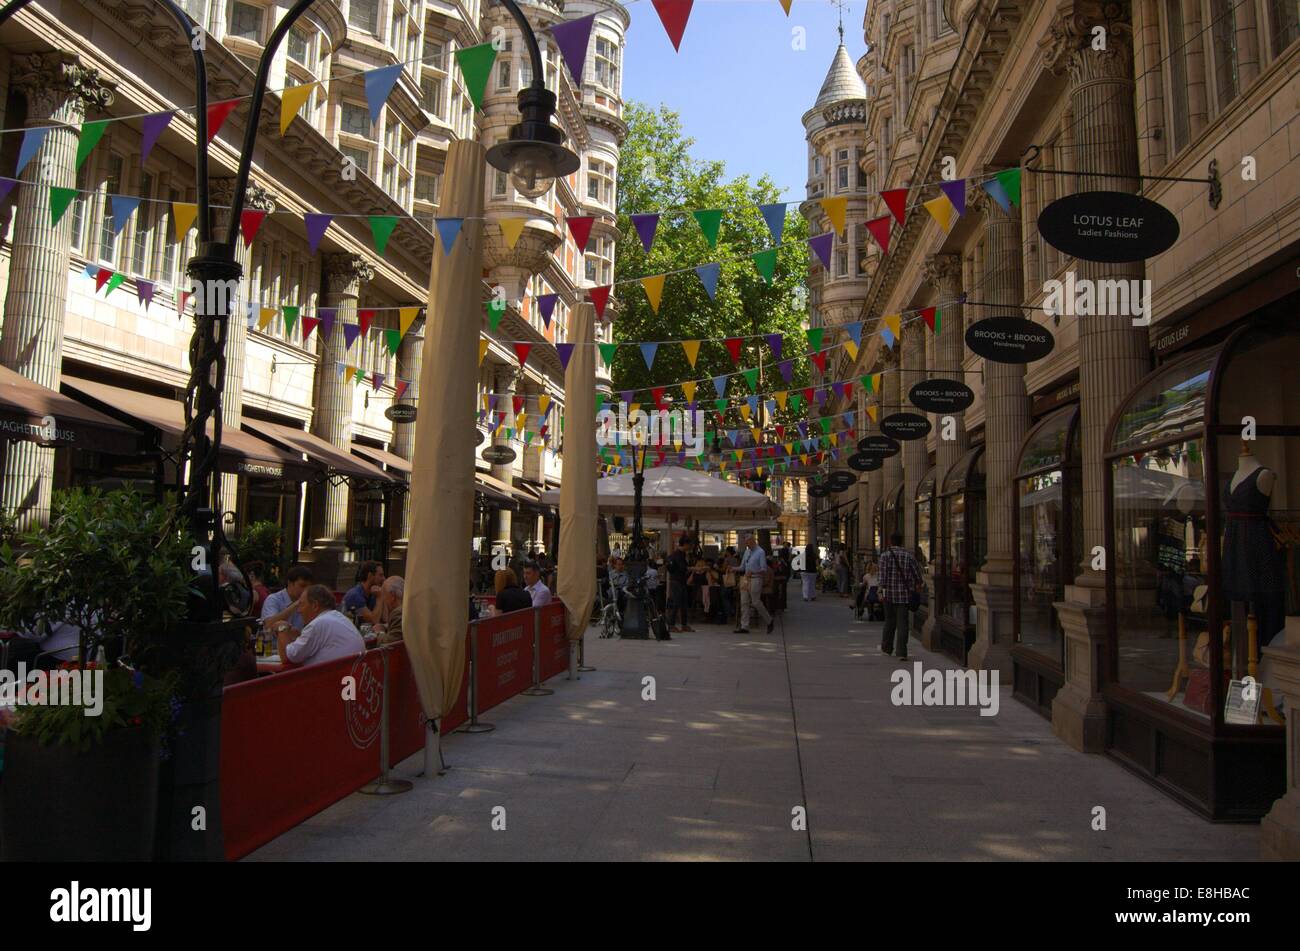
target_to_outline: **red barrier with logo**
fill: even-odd
[[[475,674],[477,697],[477,712],[481,714],[532,685],[532,672],[534,625],[534,610],[530,608],[499,615],[476,623],[477,631],[470,631],[477,644],[477,667]]]
[[[231,860],[240,858],[374,779],[379,773],[379,736],[382,700],[382,660],[376,650],[365,655],[292,670],[225,688],[223,701],[221,740],[221,809],[226,857]],[[344,699],[344,678],[355,677],[355,699]]]
[[[569,645],[566,628],[566,610],[562,601],[555,600],[539,609],[540,638],[539,681],[544,681],[558,674],[567,672],[569,659]]]
[[[390,671],[390,760],[393,765],[423,749],[427,719],[422,708],[410,661],[404,645],[397,645],[389,655]],[[440,723],[440,735],[446,735],[468,721],[469,665],[469,645],[467,632],[466,659],[458,701]]]

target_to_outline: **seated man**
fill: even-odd
[[[384,579],[383,567],[377,561],[365,561],[359,566],[357,574],[357,583],[345,593],[342,604],[342,609],[353,613],[359,622],[375,624],[382,620],[381,612],[377,605],[377,598]]]
[[[539,607],[548,604],[553,598],[550,590],[541,579],[540,568],[536,562],[530,561],[525,564],[524,571],[525,590],[529,595],[533,607]]]
[[[389,576],[383,582],[379,597],[387,616],[387,622],[380,628],[378,640],[379,644],[389,644],[403,639],[402,622],[402,606],[404,594],[404,579],[400,576]],[[472,610],[475,606],[472,597],[469,602]],[[471,609],[471,619],[475,616]]]
[[[316,584],[307,588],[301,599],[301,611],[305,624],[300,634],[292,631],[282,631],[277,636],[281,659],[293,664],[306,666],[358,655],[364,652],[365,644],[356,626],[336,609],[333,593],[326,586]]]
[[[293,630],[295,635],[303,629],[304,621],[300,612],[301,598],[306,589],[312,585],[314,579],[310,568],[300,565],[292,568],[285,574],[286,583],[284,588],[271,594],[265,599],[260,617],[263,627],[273,631],[279,622],[286,622]]]

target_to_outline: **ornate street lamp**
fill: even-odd
[[[640,587],[647,570],[649,557],[643,533],[643,496],[645,464],[648,444],[643,433],[637,438],[633,438],[634,429],[628,436],[633,445],[632,453],[634,501],[632,540],[625,561],[629,587],[649,597]],[[620,635],[625,638],[649,639],[649,622],[646,610],[646,600],[639,596],[632,596],[627,599]],[[638,451],[637,441],[642,443]]]
[[[578,156],[564,147],[564,133],[550,122],[556,111],[557,98],[545,85],[544,62],[533,30],[515,0],[500,0],[518,24],[531,62],[532,78],[530,85],[519,92],[517,100],[522,121],[511,127],[508,138],[487,151],[487,161],[495,169],[508,173],[516,190],[530,199],[539,198],[551,188],[556,178],[567,176],[581,168]]]

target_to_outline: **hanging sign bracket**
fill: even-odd
[[[1040,145],[1030,144],[1022,154],[1021,166],[1027,171],[1039,174],[1110,178],[1123,178],[1141,181],[1181,182],[1207,185],[1209,189],[1208,200],[1211,207],[1217,209],[1222,201],[1222,187],[1217,166],[1217,160],[1211,160],[1207,170],[1210,175],[1206,178],[1198,178],[1120,173],[1065,169],[1044,169],[1030,164],[1038,159],[1042,149]]]

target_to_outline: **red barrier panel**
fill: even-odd
[[[362,657],[348,658],[286,672],[228,687],[224,691],[221,734],[221,805],[226,859],[238,859],[373,780],[379,774],[379,738],[382,698],[382,660],[376,650]],[[355,700],[343,700],[345,676],[355,677]]]
[[[477,642],[477,669],[475,673],[477,704],[477,712],[481,714],[531,686],[534,630],[534,611],[530,608],[499,615],[477,622],[477,632],[470,632]]]
[[[569,659],[569,645],[566,630],[566,610],[562,601],[555,600],[539,609],[540,632],[539,680],[543,682],[558,674],[567,672]]]
[[[423,749],[427,719],[421,705],[409,658],[404,645],[400,645],[389,654],[390,670],[390,757],[392,766]],[[446,735],[468,720],[469,664],[467,634],[466,659],[459,697],[451,711],[442,720],[439,733]]]

